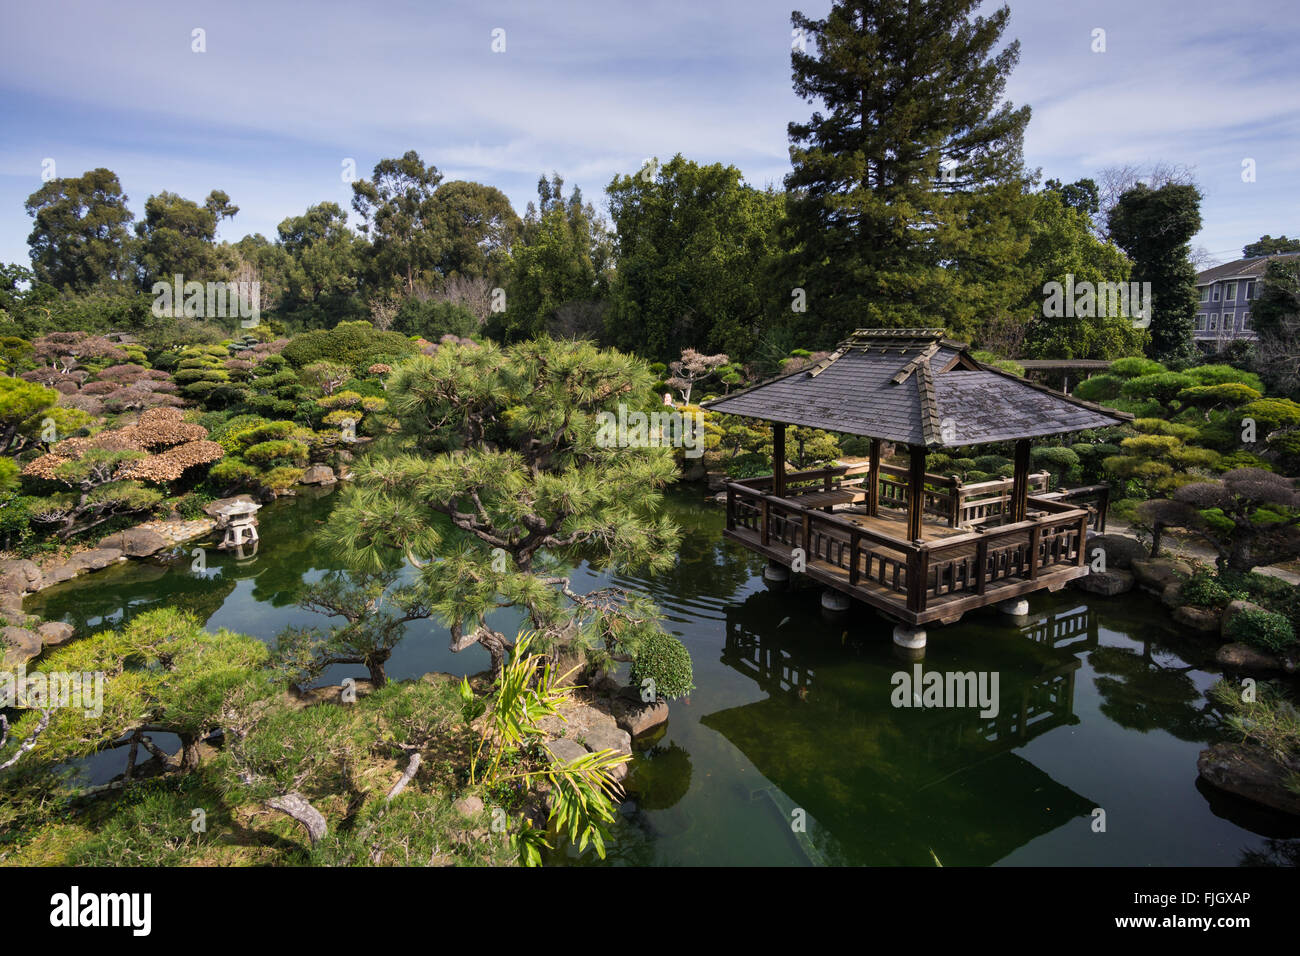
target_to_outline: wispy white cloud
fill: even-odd
[[[53,156],[64,174],[103,165],[118,171],[137,211],[147,196],[165,187],[199,199],[216,186],[229,192],[242,211],[225,233],[273,232],[277,221],[325,198],[347,206],[351,195],[339,176],[342,158],[353,157],[363,175],[380,158],[414,148],[451,178],[474,178],[499,186],[522,210],[540,174],[557,171],[595,202],[612,176],[679,151],[697,160],[734,163],[754,184],[778,183],[788,168],[786,123],[811,111],[790,91],[790,7],[820,16],[829,5],[772,0],[726,3],[467,2],[287,3],[244,0],[184,5],[148,0],[125,7],[86,0],[56,0],[8,9],[0,76],[6,107],[0,131],[0,260],[25,260],[28,223],[22,200],[39,185],[40,159]],[[1291,0],[1261,0],[1192,12],[1184,0],[1105,0],[1087,6],[1013,0],[1010,34],[1021,39],[1021,62],[1007,87],[1010,99],[1033,106],[1025,159],[1051,176],[1075,179],[1108,164],[1159,159],[1196,166],[1206,193],[1202,245],[1229,249],[1266,232],[1300,231],[1294,181],[1300,148],[1294,52],[1300,33]],[[1258,182],[1240,183],[1240,159],[1258,160]],[[205,28],[207,53],[191,52],[191,29]],[[1092,29],[1106,29],[1106,53],[1090,52]],[[491,52],[491,30],[506,30],[506,53]]]

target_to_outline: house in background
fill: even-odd
[[[1222,265],[1200,272],[1197,277],[1199,300],[1195,321],[1193,337],[1197,344],[1209,351],[1217,351],[1219,345],[1237,339],[1253,340],[1256,336],[1252,320],[1252,305],[1259,293],[1259,285],[1269,262],[1276,259],[1291,259],[1300,257],[1300,253],[1288,253],[1240,260]]]

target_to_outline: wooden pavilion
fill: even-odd
[[[902,623],[895,640],[913,649],[924,646],[924,624],[954,622],[971,609],[1017,599],[1040,589],[1056,590],[1087,572],[1085,544],[1089,527],[1105,530],[1106,486],[1048,492],[1047,474],[1030,474],[1030,448],[1032,439],[1122,424],[1133,416],[1068,396],[974,361],[965,343],[948,340],[941,329],[858,330],[821,363],[703,404],[712,411],[762,420],[773,424],[774,475],[727,483],[726,536],[767,557],[777,578],[799,570],[838,594],[862,601]],[[871,438],[869,463],[786,473],[786,426],[805,427]],[[1014,442],[1014,477],[967,485],[954,477],[926,473],[927,451]],[[909,467],[899,468],[881,463],[884,442],[908,447]]]

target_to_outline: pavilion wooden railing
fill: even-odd
[[[967,485],[961,485],[958,494],[959,498],[957,527],[972,527],[1009,513],[1014,482],[1013,478],[999,478]],[[1028,493],[1032,495],[1048,492],[1050,474],[1045,471],[1028,475]]]
[[[1010,510],[1013,479],[1009,478],[966,484],[958,477],[926,473],[924,513],[945,519],[950,527],[969,527],[1001,517]],[[787,473],[786,478],[786,498],[795,499],[800,493],[860,485],[867,489],[871,480],[869,463],[853,464]],[[882,508],[904,511],[908,508],[908,468],[881,463],[877,504]],[[750,489],[770,494],[774,486],[774,476],[768,475],[731,482]],[[1046,471],[1029,475],[1029,494],[1047,493],[1050,476]]]
[[[1104,533],[1106,529],[1106,517],[1109,504],[1110,486],[1105,483],[1075,488],[1065,489],[1035,496],[1033,500],[1042,500],[1046,499],[1072,503],[1077,507],[1083,507],[1089,511],[1088,527],[1099,533]]]
[[[924,610],[929,598],[964,592],[982,596],[991,584],[1011,577],[1034,581],[1045,569],[1084,564],[1089,511],[1050,501],[1032,499],[1042,513],[1027,520],[925,543],[911,559],[915,573],[926,581],[926,586],[915,594],[909,594],[909,610]]]
[[[912,612],[923,612],[932,598],[964,593],[982,596],[990,586],[1006,579],[1034,580],[1045,570],[1084,563],[1090,511],[1050,499],[1031,499],[1038,514],[1024,521],[976,530],[940,540],[911,542],[863,527],[841,516],[800,505],[797,499],[779,498],[739,482],[731,482],[726,489],[726,522],[729,532],[742,527],[755,535],[764,549],[777,544],[802,549],[807,565],[817,560],[845,571],[850,586],[875,585],[894,595]]]

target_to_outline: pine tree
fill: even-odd
[[[569,587],[568,565],[577,549],[592,567],[642,566],[660,570],[673,564],[679,531],[658,510],[660,488],[677,476],[670,447],[617,447],[603,439],[601,414],[625,402],[635,410],[654,406],[653,376],[639,360],[583,342],[563,342],[541,337],[507,347],[445,344],[432,356],[419,355],[395,367],[387,382],[387,396],[399,430],[393,441],[358,463],[331,528],[349,565],[377,572],[403,558],[420,570],[413,594],[450,628],[452,650],[483,644],[499,674],[510,644],[487,618],[502,608],[519,608],[537,634],[537,648],[568,656],[585,647],[591,662],[633,658],[646,635],[659,632],[658,615],[645,598],[612,588],[581,595]]]
[[[965,334],[1014,300],[1020,284],[1011,275],[1026,246],[1018,224],[1028,183],[1022,167],[1022,140],[1030,108],[1015,109],[1001,98],[1007,75],[1019,57],[1018,41],[994,52],[1010,16],[1005,5],[988,17],[971,17],[978,0],[840,0],[823,21],[795,13],[791,22],[815,45],[792,52],[795,92],[826,110],[789,127],[793,172],[786,178],[792,286],[805,288],[808,312],[792,321],[804,327],[806,341],[825,346],[856,326],[945,326]]]

